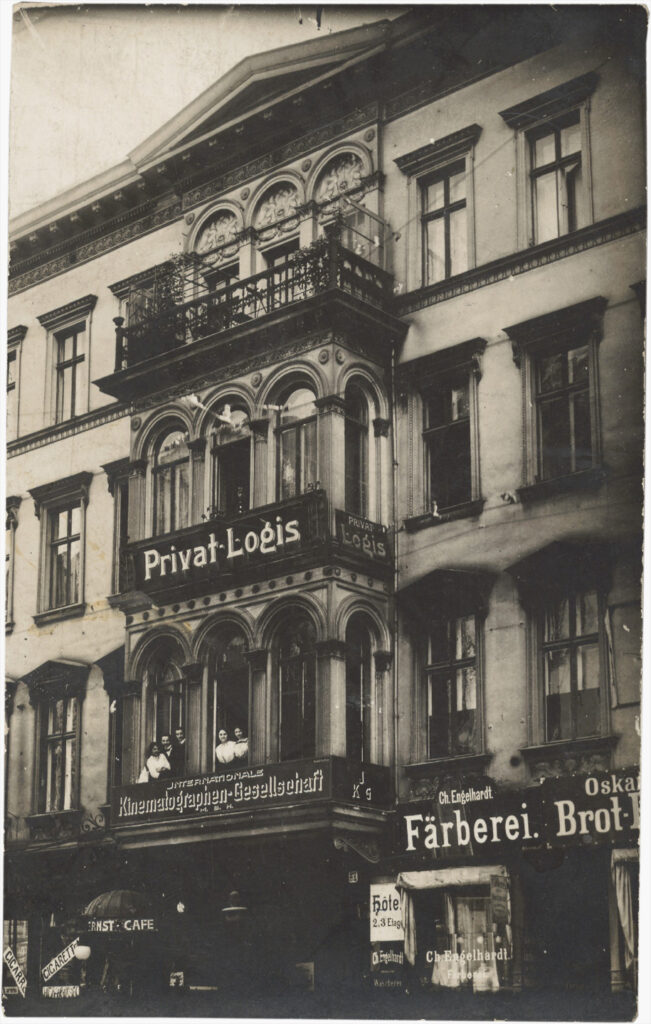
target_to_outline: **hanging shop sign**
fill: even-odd
[[[336,800],[364,805],[389,806],[391,794],[389,769],[383,766],[349,763],[345,759],[332,757],[229,770],[183,779],[160,780],[113,789],[110,823],[115,827],[153,821],[178,820],[288,804],[301,804],[315,801]]]
[[[119,934],[118,933],[134,934],[148,932],[156,932],[158,929],[154,918],[134,919],[109,919],[101,918],[99,919],[89,918],[87,922],[87,932]]]
[[[42,970],[43,981],[47,982],[72,960],[75,958],[75,950],[79,942],[79,937],[77,937],[45,966]]]
[[[403,941],[403,926],[399,893],[394,884],[390,883],[372,883],[370,887],[370,942]]]
[[[209,582],[218,585],[280,559],[285,559],[302,551],[306,545],[318,539],[325,526],[325,515],[320,514],[325,505],[322,492],[311,492],[292,501],[262,508],[253,513],[228,519],[213,519],[201,526],[192,527],[158,540],[154,538],[129,544],[126,550],[134,587],[150,595],[190,585],[194,590],[203,583]]]
[[[337,538],[343,549],[355,554],[363,556],[377,562],[390,563],[390,552],[387,528],[379,524],[341,510],[335,510]]]
[[[80,993],[80,985],[58,985],[54,986],[44,985],[42,988],[42,995],[47,998],[72,998],[79,997]]]
[[[397,848],[402,852],[428,854],[435,858],[464,854],[499,854],[518,847],[533,848],[594,844],[631,845],[639,841],[639,806],[640,780],[638,767],[611,771],[546,779],[541,784],[518,790],[506,790],[489,779],[446,781],[434,788],[435,796],[425,803],[408,804],[399,808]]]
[[[14,953],[9,946],[5,950],[3,958],[16,984],[16,993],[9,993],[7,985],[5,987],[5,994],[19,994],[24,998],[26,994],[27,980]]]

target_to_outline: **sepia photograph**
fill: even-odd
[[[19,2],[6,13],[9,93],[6,423],[4,863],[2,1005],[5,1016],[406,1020],[633,1021],[638,1016],[643,487],[646,259],[646,7],[633,4],[327,5]]]

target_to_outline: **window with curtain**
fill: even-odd
[[[601,602],[596,590],[588,590],[568,593],[548,599],[543,612],[541,626],[541,661],[545,732],[545,741],[577,738],[598,735],[601,731],[601,699],[603,691],[600,636],[602,629],[603,615],[600,608]]]
[[[224,404],[218,408],[217,413],[221,419],[217,421],[212,437],[213,477],[213,494],[212,501],[213,511],[228,516],[241,514],[250,508],[251,436],[248,413],[243,409]]]
[[[372,701],[372,651],[371,638],[365,621],[360,616],[353,616],[347,625],[345,642],[346,646],[346,756],[353,761],[371,761]]]
[[[154,535],[165,534],[183,528],[189,524],[189,483],[190,465],[187,432],[181,429],[175,428],[162,436],[155,447],[153,472],[154,492]]]
[[[428,637],[426,675],[427,754],[430,759],[481,752],[480,724],[478,708],[478,624],[476,615],[466,615],[455,618],[437,617],[432,621]]]
[[[345,507],[348,512],[361,516],[368,516],[369,464],[369,413],[367,400],[361,389],[354,384],[349,384],[345,391]]]
[[[41,743],[40,757],[39,810],[43,813],[71,810],[77,806],[78,783],[79,700],[75,695],[43,702],[40,707]]]
[[[466,183],[466,160],[461,159],[436,172],[421,183],[424,283],[431,284],[462,272],[468,268],[468,237]]]
[[[315,486],[317,481],[317,418],[316,395],[311,388],[299,386],[287,393],[282,403],[277,431],[278,471],[278,497],[282,500],[296,496]]]
[[[541,243],[575,230],[579,226],[578,219],[579,194],[582,187],[581,132],[580,110],[574,110],[554,121],[547,122],[529,134],[531,195],[535,243]]]
[[[278,668],[280,761],[314,757],[316,734],[316,699],[315,694],[316,672],[316,633],[312,622],[306,618],[293,617],[291,623],[283,627],[277,639],[277,664]]]

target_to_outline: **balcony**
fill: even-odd
[[[111,600],[113,604],[126,608],[133,604],[133,595],[144,596],[151,603],[159,605],[269,579],[275,574],[294,572],[332,563],[354,566],[390,580],[391,555],[387,531],[383,526],[336,509],[333,524],[326,493],[319,489],[231,517],[219,516],[198,525],[187,527],[174,533],[133,542],[123,549],[125,572],[125,593]]]
[[[95,382],[101,390],[125,401],[136,397],[143,388],[162,387],[183,377],[228,364],[235,357],[267,351],[289,316],[305,318],[304,329],[324,324],[323,307],[328,306],[327,323],[347,325],[362,320],[382,337],[403,337],[405,326],[389,313],[393,283],[391,274],[341,242],[351,240],[338,224],[329,226],[326,236],[292,254],[288,259],[250,277],[215,286],[214,253],[188,255],[182,258],[171,272],[176,278],[165,290],[165,298],[143,317],[125,326],[122,317],[116,318],[116,348],[114,373]]]
[[[135,842],[145,835],[151,839],[157,831],[165,841],[172,831],[176,834],[196,833],[202,837],[213,830],[216,838],[230,838],[262,831],[267,834],[276,830],[283,832],[289,827],[311,827],[328,822],[342,824],[349,822],[378,824],[392,807],[391,773],[388,767],[351,761],[345,758],[329,757],[237,768],[225,766],[205,775],[117,787],[111,791],[110,829],[122,833],[121,842],[131,835]]]

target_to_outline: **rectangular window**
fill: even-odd
[[[541,243],[575,230],[579,225],[578,206],[580,191],[583,186],[582,175],[580,110],[574,110],[558,120],[549,122],[529,133],[531,195],[534,242]]]
[[[45,813],[74,809],[77,800],[78,747],[79,725],[79,701],[77,696],[52,700],[41,705],[41,761],[40,784],[40,812]]]
[[[440,384],[424,396],[425,421],[424,438],[426,450],[426,461],[430,510],[434,505],[439,512],[470,501],[472,497],[470,406],[469,374],[465,373]]]
[[[17,348],[8,350],[7,357],[6,402],[7,442],[15,439],[17,435],[18,393],[17,383],[18,355]]]
[[[480,752],[480,738],[478,704],[477,623],[474,614],[451,619],[434,619],[428,638],[426,675],[427,679],[427,750],[429,759]]]
[[[431,284],[462,272],[468,268],[468,236],[466,182],[466,160],[462,159],[438,171],[422,183],[422,216],[424,283]]]
[[[49,607],[53,609],[79,603],[81,590],[80,583],[81,555],[81,507],[79,503],[60,509],[49,510]]]
[[[542,658],[545,736],[546,741],[569,739],[598,735],[601,731],[601,674],[600,631],[602,618],[599,599],[595,590],[569,594],[549,602],[545,608],[542,624]]]
[[[593,463],[592,435],[590,401],[590,359],[589,346],[584,344],[559,352],[539,356],[536,362],[536,399],[538,419],[538,466],[540,479],[550,479],[590,468]]]
[[[83,323],[55,335],[56,349],[56,422],[60,423],[72,418],[84,409],[80,399],[84,392],[85,327]]]

